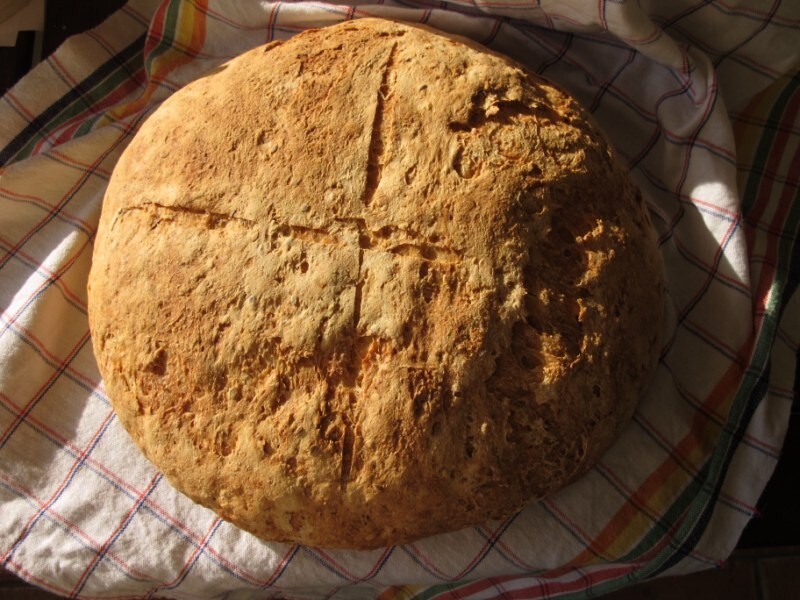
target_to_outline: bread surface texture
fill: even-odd
[[[177,489],[242,528],[266,540],[360,549],[403,543],[509,515],[580,476],[607,450],[629,420],[655,365],[662,303],[661,263],[644,202],[629,176],[573,98],[510,60],[458,38],[391,21],[364,19],[315,30],[247,52],[174,94],[148,118],[119,161],[106,193],[89,282],[89,313],[94,349],[111,403],[134,441]]]

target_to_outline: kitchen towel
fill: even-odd
[[[736,544],[779,457],[792,401],[800,330],[800,248],[798,244],[800,155],[800,4],[781,0],[485,0],[330,3],[203,0],[133,0],[99,27],[72,38],[1,98],[0,112],[0,564],[37,585],[66,596],[92,598],[515,598],[595,596],[652,577],[718,567]],[[168,95],[244,50],[312,28],[368,16],[390,17],[461,34],[511,56],[575,94],[603,128],[642,189],[659,236],[668,290],[658,371],[630,426],[598,465],[573,485],[507,519],[404,545],[364,553],[263,542],[225,522],[177,492],[136,449],[114,416],[96,367],[86,315],[86,284],[103,194],[116,161],[143,121]]]

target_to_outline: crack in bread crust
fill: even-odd
[[[383,166],[384,155],[387,149],[388,143],[385,121],[387,114],[391,115],[390,102],[391,98],[390,79],[395,59],[397,48],[396,41],[391,47],[383,68],[381,81],[376,94],[375,110],[372,124],[366,171],[366,179],[363,200],[365,206],[369,205],[380,184]]]
[[[114,218],[114,222],[127,213],[140,211],[157,219],[167,219],[184,218],[192,220],[199,226],[208,227],[224,226],[230,224],[236,224],[248,227],[252,227],[258,225],[255,221],[235,216],[235,215],[177,205],[168,205],[155,202],[143,202],[138,205],[123,208],[117,212]]]

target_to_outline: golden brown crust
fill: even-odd
[[[173,95],[148,119],[119,162],[106,194],[90,280],[90,320],[95,350],[106,387],[122,422],[148,457],[187,495],[261,538],[333,547],[369,548],[406,541],[507,515],[580,475],[600,457],[629,419],[653,368],[662,301],[660,261],[641,196],[574,99],[505,58],[420,27],[368,18],[306,33],[247,53]]]

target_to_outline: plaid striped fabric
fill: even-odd
[[[71,39],[2,98],[0,110],[0,565],[36,584],[64,596],[92,598],[194,597],[515,598],[594,596],[651,577],[715,567],[728,556],[749,518],[780,454],[792,399],[800,330],[800,248],[798,244],[800,153],[800,4],[792,0],[596,0],[513,0],[395,1],[345,4],[203,0],[133,0],[99,28]],[[177,89],[246,49],[314,27],[366,16],[393,17],[463,34],[514,57],[573,92],[588,107],[631,168],[646,197],[659,234],[669,290],[659,371],[628,430],[595,469],[570,487],[508,519],[406,545],[363,553],[260,542],[176,493],[135,448],[111,411],[92,353],[86,314],[86,282],[103,194],[116,161],[148,113]]]

